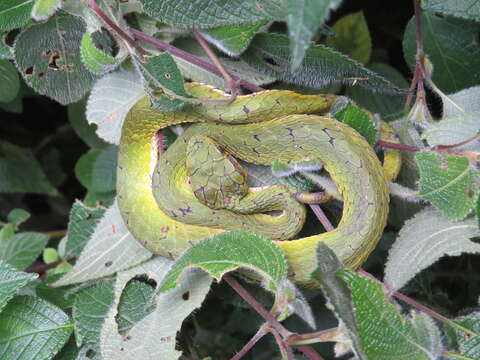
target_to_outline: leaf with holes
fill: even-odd
[[[105,360],[129,360],[133,358],[152,359],[176,359],[182,354],[175,349],[176,345],[176,335],[180,328],[184,319],[193,311],[200,306],[209,290],[211,283],[211,278],[205,273],[198,271],[192,271],[184,279],[182,285],[169,292],[158,294],[154,297],[154,310],[132,326],[125,335],[119,332],[125,321],[118,321],[117,315],[119,310],[122,306],[121,301],[129,287],[131,280],[138,277],[147,279],[149,283],[160,284],[172,263],[170,260],[161,257],[157,257],[148,262],[131,269],[118,273],[115,285],[115,300],[108,313],[102,329],[100,340],[102,357]],[[147,301],[146,312],[137,313],[138,317],[145,315],[151,308]]]
[[[429,201],[441,210],[449,219],[456,220],[462,219],[469,214],[477,197],[478,190],[475,181],[478,173],[475,169],[471,168],[467,158],[459,156],[448,156],[444,159],[440,154],[428,151],[424,151],[416,154],[415,159],[419,169],[420,175],[420,190],[417,195],[418,198]]]
[[[290,45],[288,38],[282,35],[262,33],[256,36],[242,58],[253,67],[269,75],[286,82],[316,88],[320,88],[333,83],[345,83],[350,84],[354,83],[358,86],[363,87],[377,93],[385,93],[400,94],[406,92],[383,77],[368,69],[358,62],[324,45],[312,45],[306,51],[305,57],[297,72],[292,72],[290,68],[291,58],[289,51]]]
[[[29,22],[32,8],[35,0],[2,0],[0,3],[0,31],[8,31],[14,29],[23,27],[25,25]]]
[[[55,286],[62,286],[82,282],[89,280],[116,273],[118,271],[134,266],[150,258],[153,255],[147,250],[130,234],[123,221],[116,201],[111,207],[107,209],[103,217],[97,225],[93,233],[72,269],[63,277],[52,285]]]
[[[181,257],[177,259],[161,285],[160,291],[165,291],[173,288],[178,285],[182,273],[189,268],[194,267],[198,267],[209,273],[213,277],[219,281],[225,273],[241,268],[245,268],[255,271],[273,283],[274,287],[278,288],[286,278],[287,274],[287,267],[285,259],[280,249],[269,240],[253,233],[244,231],[232,231],[217,235],[211,238],[205,239],[195,244],[181,255]]]
[[[444,255],[457,256],[463,253],[480,253],[480,245],[473,242],[469,239],[479,236],[480,232],[475,221],[471,219],[455,222],[444,218],[440,212],[431,206],[417,213],[412,219],[406,221],[399,233],[398,237],[389,252],[389,256],[385,268],[385,280],[386,284],[396,290],[403,286],[418,273],[432,264]]]
[[[46,20],[56,12],[62,5],[62,0],[35,0],[35,3],[32,9],[31,15],[34,20],[38,21],[42,21]]]
[[[95,76],[85,68],[81,61],[79,49],[82,35],[85,31],[85,27],[81,19],[62,12],[52,17],[48,22],[32,25],[20,33],[15,42],[15,60],[18,68],[25,80],[34,90],[55,100],[64,105],[80,100],[93,84]]]
[[[363,349],[368,359],[401,360],[427,360],[439,358],[443,349],[440,332],[433,320],[423,314],[411,312],[409,317],[400,314],[394,304],[387,299],[387,295],[380,284],[358,275],[353,271],[345,269],[338,272],[338,276],[346,282],[351,291],[357,328]]]
[[[13,298],[18,291],[19,290],[26,285],[34,281],[38,276],[38,274],[30,274],[18,271],[5,262],[0,259],[0,312],[10,299]]]
[[[480,29],[480,24],[469,21],[447,17],[440,17],[424,10],[421,16],[421,24],[424,50],[434,66],[432,78],[434,83],[444,92],[449,93],[461,90],[479,83],[480,79],[480,45],[478,41],[478,33]],[[403,45],[405,59],[411,68],[415,68],[416,41],[415,22],[413,17],[405,29]]]
[[[9,302],[0,314],[0,353],[3,359],[29,360],[34,359],[52,359],[57,352],[63,347],[69,338],[73,327],[69,318],[65,313],[55,306],[38,297],[28,296],[17,296]]]
[[[261,29],[264,23],[256,23],[258,24],[253,24],[237,26],[220,27],[216,28],[203,30],[201,33],[207,40],[216,46],[216,47],[230,56],[239,56],[248,46],[257,32]]]
[[[173,58],[167,51],[157,56],[146,57],[146,64],[137,62],[137,65],[140,69],[147,85],[147,91],[151,98],[153,103],[161,109],[167,111],[172,111],[180,108],[187,104],[183,101],[191,97],[185,90],[183,77]],[[165,93],[157,97],[155,93],[161,90]]]
[[[9,102],[15,99],[19,91],[20,86],[20,82],[17,70],[10,61],[6,60],[0,60],[0,79],[2,79],[2,85],[0,88],[0,102]]]

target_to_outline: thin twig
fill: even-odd
[[[236,97],[238,93],[238,87],[236,83],[215,54],[202,36],[196,29],[192,29],[192,33],[200,45],[207,54],[223,77],[226,83],[230,89],[230,101],[233,101]]]
[[[274,337],[276,341],[282,355],[282,359],[291,360],[295,359],[294,358],[293,352],[291,348],[286,344],[285,343],[276,329],[271,329],[270,331]]]
[[[131,32],[135,38],[145,41],[157,47],[162,50],[167,51],[174,55],[200,67],[208,71],[217,75],[222,76],[222,75],[216,66],[206,61],[186,52],[171,45],[167,43],[155,38],[135,29],[131,29]],[[264,89],[256,85],[232,75],[231,78],[241,86],[253,92],[263,91]]]
[[[311,346],[307,345],[303,345],[295,347],[299,350],[306,356],[310,359],[313,360],[324,360],[324,358],[314,350]]]
[[[267,326],[266,327],[266,323],[261,326],[257,332],[244,346],[238,353],[229,360],[238,360],[242,358],[262,337],[268,333]]]
[[[280,324],[273,315],[262,306],[236,279],[227,274],[222,277],[242,298],[264,318],[272,329],[276,329],[284,338],[288,338],[288,337],[293,334]]]
[[[67,234],[67,230],[65,229],[61,230],[54,230],[50,231],[42,232],[42,234],[52,237],[62,237],[66,235]]]
[[[50,269],[52,269],[56,267],[60,264],[74,259],[64,260],[66,259],[60,259],[56,261],[48,264],[44,264],[32,265],[25,270],[25,272],[30,273],[42,273]]]
[[[321,208],[318,204],[309,204],[310,207],[314,213],[325,229],[327,231],[331,231],[335,228],[334,227],[329,220]]]
[[[453,327],[455,327],[463,331],[468,334],[475,336],[476,334],[472,331],[456,323],[442,315],[421,304],[405,295],[397,291],[393,291],[385,284],[366,271],[360,269],[356,271],[358,274],[366,277],[383,286],[384,290],[390,293],[395,297],[418,309],[434,318],[443,322]]]
[[[416,146],[394,143],[382,140],[378,140],[376,144],[384,148],[394,149],[396,150],[412,152],[417,152],[422,150],[422,148]]]

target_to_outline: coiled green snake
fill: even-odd
[[[389,203],[388,181],[398,173],[400,160],[398,153],[393,152],[385,156],[383,168],[375,153],[361,135],[347,125],[320,115],[327,113],[338,96],[332,95],[302,95],[288,90],[268,90],[257,93],[239,96],[231,103],[206,103],[171,112],[164,112],[153,107],[147,97],[140,99],[129,112],[123,125],[119,152],[117,182],[118,202],[123,218],[132,235],[153,253],[165,256],[177,257],[193,243],[227,230],[242,229],[260,233],[275,242],[285,254],[294,281],[308,284],[310,274],[316,267],[316,245],[321,241],[327,244],[348,267],[358,268],[376,245],[385,227]],[[318,161],[328,171],[343,198],[343,215],[337,228],[332,231],[294,240],[287,240],[295,235],[302,226],[305,215],[304,206],[292,198],[291,191],[283,187],[275,186],[259,190],[246,188],[243,170],[232,156],[256,164],[271,165],[275,159],[283,162]],[[163,128],[179,123],[194,123],[159,157],[156,143],[157,132]],[[200,98],[221,99],[227,97],[223,92],[197,83],[186,84],[187,91],[193,96]],[[238,214],[233,208],[242,204],[248,198],[247,204]],[[386,125],[382,136],[392,136],[391,130]],[[272,216],[266,212],[279,209],[282,215]],[[281,199],[272,205],[268,202],[271,197]]]

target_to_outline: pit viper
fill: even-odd
[[[316,267],[316,246],[320,241],[326,243],[349,268],[358,268],[376,245],[386,224],[389,200],[388,181],[398,174],[400,161],[399,152],[392,152],[384,156],[384,168],[372,148],[359,133],[345,124],[324,116],[338,99],[336,95],[304,95],[286,90],[267,90],[239,97],[229,103],[205,103],[192,105],[172,112],[162,111],[152,105],[148,97],[141,98],[125,117],[120,142],[117,175],[118,204],[126,226],[137,240],[155,254],[176,258],[193,243],[228,230],[242,229],[260,233],[275,242],[285,254],[293,281],[301,284],[310,282],[310,274]],[[263,189],[246,189],[246,197],[254,197],[247,210],[236,213],[233,204],[242,204],[242,197],[212,195],[207,181],[212,173],[231,174],[219,190],[239,188],[245,193],[244,175],[235,158],[257,164],[270,165],[276,160],[287,163],[314,161],[321,163],[333,180],[343,198],[343,215],[336,229],[304,238],[289,240],[300,230],[305,214],[304,205],[298,204],[287,189],[279,186]],[[166,127],[182,123],[194,123],[159,157],[158,131]],[[228,96],[221,91],[200,83],[186,83],[186,89],[194,98],[223,99]],[[391,140],[394,135],[389,125],[383,124],[381,136]],[[281,198],[280,205],[265,205],[271,196]],[[282,214],[275,216],[269,215],[270,210],[280,210]],[[210,167],[202,172],[202,164]]]

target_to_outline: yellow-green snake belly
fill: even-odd
[[[117,180],[118,202],[123,219],[134,237],[155,254],[176,257],[193,243],[227,230],[218,226],[189,225],[182,222],[182,211],[175,211],[173,218],[161,210],[152,190],[152,178],[158,186],[157,199],[166,203],[163,207],[188,210],[189,202],[182,204],[178,207],[170,202],[171,194],[161,187],[162,179],[176,183],[178,192],[173,199],[177,201],[195,201],[184,170],[184,160],[180,160],[168,168],[169,164],[162,164],[172,171],[168,177],[154,171],[157,160],[156,134],[161,128],[180,123],[199,123],[191,126],[181,138],[187,141],[191,134],[203,134],[214,140],[237,158],[258,164],[271,165],[273,161],[294,162],[307,159],[321,162],[336,184],[344,202],[342,219],[335,230],[296,240],[274,240],[284,253],[294,280],[300,283],[308,283],[310,274],[316,267],[316,246],[320,240],[327,244],[347,266],[354,268],[359,267],[375,246],[383,231],[386,221],[389,200],[387,178],[375,153],[361,135],[343,123],[319,115],[327,112],[337,97],[333,95],[303,95],[283,90],[269,90],[258,93],[237,97],[232,103],[205,104],[174,112],[164,112],[152,107],[148,98],[143,98],[131,109],[124,122],[120,145]],[[225,94],[208,86],[193,83],[187,85],[187,90],[194,96],[201,98],[226,98]],[[202,208],[190,206],[190,212]],[[267,230],[262,235],[269,236]]]

